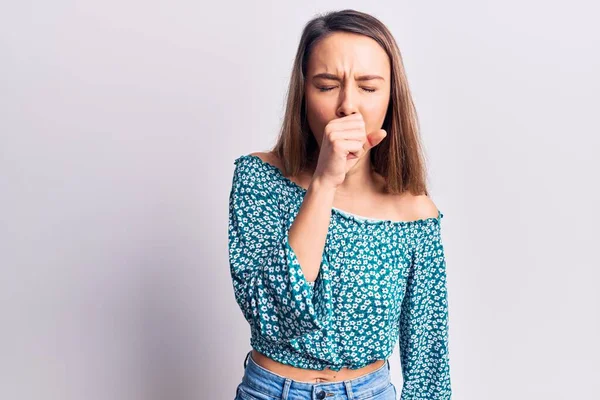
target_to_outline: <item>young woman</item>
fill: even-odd
[[[236,399],[396,399],[397,392],[390,378],[388,359],[399,342],[403,381],[401,399],[451,399],[448,345],[448,318],[445,259],[440,226],[442,215],[428,195],[425,170],[417,120],[398,47],[388,29],[373,16],[352,10],[327,13],[310,21],[304,28],[292,73],[285,117],[277,144],[271,151],[247,154],[236,158],[229,204],[229,257],[235,297],[250,327],[252,350],[245,355],[243,380],[237,387]]]

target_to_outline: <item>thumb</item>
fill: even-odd
[[[379,129],[379,130],[372,133],[367,136],[367,142],[365,150],[367,150],[377,145],[387,136],[387,132],[383,129]]]

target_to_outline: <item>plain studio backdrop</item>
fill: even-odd
[[[228,264],[227,237],[228,199],[235,157],[271,147],[278,133],[292,63],[304,23],[320,12],[350,8],[373,14],[391,29],[401,50],[420,121],[428,162],[431,197],[442,212],[448,276],[451,376],[455,400],[508,399],[592,399],[600,393],[600,361],[599,150],[600,39],[596,3],[540,1],[367,2],[349,1],[270,2],[118,1],[4,1],[0,8],[0,399],[172,400],[232,399],[243,374],[243,359],[249,348],[249,327],[235,302]],[[398,345],[390,359],[394,385],[400,390],[402,383]]]

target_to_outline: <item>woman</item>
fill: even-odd
[[[250,153],[236,158],[229,205],[229,257],[235,297],[251,329],[251,351],[245,356],[243,381],[237,387],[236,399],[395,399],[397,392],[390,378],[388,358],[399,341],[403,380],[401,399],[451,399],[448,346],[448,320],[445,258],[439,227],[443,215],[428,196],[417,120],[397,44],[386,27],[374,17],[351,9],[318,16],[305,25],[292,72],[285,117],[277,145],[269,152]]]

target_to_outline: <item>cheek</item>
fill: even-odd
[[[313,123],[314,122],[320,125],[325,125],[331,120],[335,118],[335,111],[334,109],[330,110],[324,107],[317,107],[311,111],[313,119]]]
[[[323,101],[307,98],[307,118],[312,131],[318,142],[320,142],[323,131],[326,125],[333,119],[337,118],[335,113],[336,111],[335,105],[330,105]]]
[[[383,98],[375,99],[370,101],[364,102],[361,108],[365,114],[367,114],[371,117],[376,119],[384,117],[387,110],[388,100]]]
[[[379,128],[383,123],[387,110],[389,102],[388,100],[381,99],[376,101],[365,102],[361,108],[361,112],[366,123],[369,128]]]
[[[307,98],[307,110],[308,116],[311,121],[315,123],[322,124],[327,124],[331,119],[335,118],[336,106],[335,101],[328,101],[329,99],[325,96],[312,96],[308,95]]]

